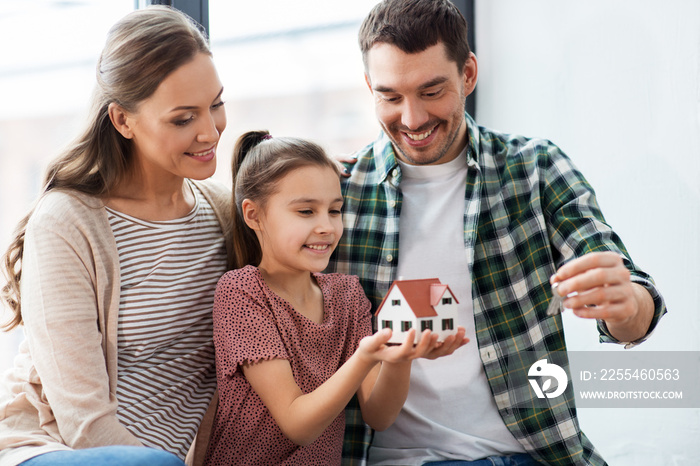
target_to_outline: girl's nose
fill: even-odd
[[[318,221],[316,227],[317,233],[330,233],[333,229],[333,225],[331,219],[329,215],[319,215]]]

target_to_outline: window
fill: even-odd
[[[391,305],[394,306],[400,306],[401,304],[401,300],[399,299],[395,299],[391,301]]]
[[[454,328],[454,326],[453,319],[443,319],[442,322],[442,330],[453,330]]]
[[[372,97],[363,78],[364,68],[357,40],[360,23],[379,0],[358,0],[339,2],[320,2],[315,0],[248,2],[224,0],[209,0],[209,23],[212,49],[217,70],[223,84],[228,124],[217,151],[220,163],[214,178],[230,185],[229,159],[235,141],[242,132],[255,128],[266,128],[274,135],[295,136],[312,139],[322,144],[330,154],[351,153],[363,147],[377,137],[378,126]],[[284,79],[280,79],[279,70],[284,70]]]
[[[452,304],[452,298],[450,297],[446,298],[442,298],[442,304],[444,305],[448,305]]]
[[[402,321],[401,325],[401,329],[404,333],[412,328],[412,322],[410,321]]]
[[[393,322],[389,320],[382,320],[382,328],[389,328],[393,330]]]
[[[428,329],[432,331],[433,329],[433,324],[432,320],[423,320],[425,321],[421,321],[421,331]]]
[[[0,2],[0,28],[6,43],[12,38],[16,39],[11,44],[3,46],[0,70],[0,251],[4,252],[9,245],[14,228],[29,210],[40,192],[43,174],[49,161],[80,132],[83,122],[87,117],[90,94],[95,84],[95,67],[109,28],[121,17],[134,9],[134,0],[83,0],[79,1],[16,1]],[[13,358],[23,337],[21,328],[8,333],[0,332],[0,374],[12,365]],[[0,321],[4,323],[9,316],[0,304]]]

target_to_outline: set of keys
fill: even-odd
[[[562,313],[564,308],[563,303],[565,298],[560,295],[557,290],[559,283],[555,283],[551,285],[552,294],[552,298],[546,311],[547,316],[554,316]]]

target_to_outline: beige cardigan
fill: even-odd
[[[21,345],[13,370],[6,373],[0,387],[0,465],[14,465],[45,452],[71,448],[75,449],[111,445],[142,445],[117,419],[117,323],[120,289],[120,273],[117,247],[101,200],[77,192],[56,190],[49,193],[40,200],[27,226],[22,271],[21,287],[25,340]],[[222,225],[230,264],[232,253],[229,225],[231,198],[229,189],[211,181],[195,182],[210,203]],[[211,419],[208,419],[204,433],[201,428],[197,440],[199,454],[206,447]]]

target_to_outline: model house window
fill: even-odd
[[[453,319],[443,319],[442,322],[442,330],[453,330],[454,328]]]
[[[432,331],[433,329],[433,324],[432,320],[428,320],[426,321],[422,321],[421,324],[421,331],[428,329]]]
[[[389,320],[382,320],[382,328],[389,328],[393,330],[393,321]]]
[[[401,300],[399,299],[395,299],[391,301],[392,306],[400,306],[401,304]]]
[[[412,322],[410,321],[402,321],[401,324],[401,328],[403,332],[407,331],[412,328]]]
[[[452,304],[452,298],[442,298],[442,303],[443,305],[447,305]]]

